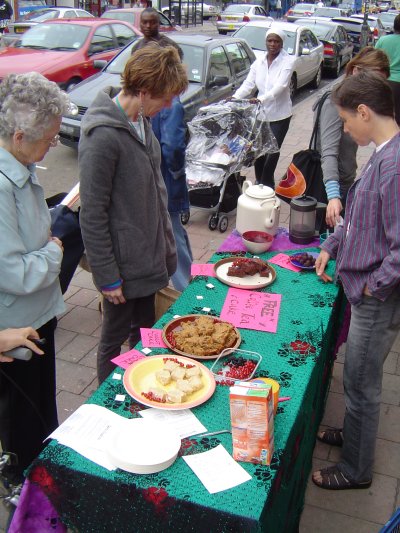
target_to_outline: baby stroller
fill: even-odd
[[[210,211],[208,226],[211,231],[218,228],[221,233],[227,230],[228,224],[227,214],[236,209],[244,178],[240,173],[241,169],[252,166],[257,158],[264,154],[278,151],[277,144],[261,105],[252,103],[248,100],[225,101],[200,108],[199,112],[189,124],[190,139],[186,151],[186,176],[191,206]],[[187,224],[191,213],[184,213],[181,217],[182,224]]]

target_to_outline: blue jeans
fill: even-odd
[[[341,461],[338,466],[343,473],[352,480],[359,483],[371,480],[380,410],[383,368],[385,360],[400,329],[400,291],[399,287],[383,302],[373,297],[364,296],[360,306],[352,306],[352,311],[350,327],[346,348],[344,368],[345,414],[343,432],[343,445]]]
[[[180,213],[176,212],[177,213],[170,213],[171,220],[173,229],[173,233],[175,238],[177,251],[177,269],[171,279],[175,289],[182,292],[187,286],[189,282],[191,274],[191,266],[193,258],[190,244],[187,232],[181,222]]]

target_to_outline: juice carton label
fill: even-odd
[[[242,383],[236,386],[230,388],[230,406],[233,444],[233,456],[235,460],[265,465],[270,464],[274,446],[274,425],[272,388],[268,385],[264,387],[247,387]]]

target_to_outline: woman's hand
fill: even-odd
[[[43,354],[44,352],[29,339],[40,339],[38,334],[32,327],[25,327],[27,328],[11,329],[12,328],[0,331],[0,362],[11,362],[13,359],[4,355],[1,353],[20,346],[25,346],[37,354]]]
[[[329,253],[324,250],[321,250],[321,251],[315,262],[316,274],[325,282],[332,282],[332,278],[325,273],[325,269],[330,257]]]
[[[104,298],[115,305],[126,303],[126,301],[123,295],[122,288],[123,287],[117,287],[119,288],[109,291],[102,291]]]
[[[61,240],[59,238],[52,236],[50,236],[49,241],[53,242],[58,245],[61,249],[63,252],[64,250],[63,245]]]
[[[333,227],[339,222],[340,218],[340,214],[343,210],[343,206],[341,201],[338,197],[333,199],[329,200],[326,213],[326,221],[327,225]]]

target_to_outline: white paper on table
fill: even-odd
[[[88,459],[109,470],[114,470],[117,468],[108,460],[107,451],[109,440],[114,430],[123,424],[129,422],[129,420],[103,407],[91,404],[85,404],[80,407],[47,438],[54,438],[60,443],[73,449]]]
[[[155,408],[151,408],[140,411],[139,413],[142,417],[154,423],[162,422],[168,424],[168,426],[173,428],[181,439],[193,435],[194,435],[208,431],[207,430],[190,409],[188,409],[177,411],[168,411]]]
[[[222,445],[218,446],[208,451],[193,455],[183,456],[184,460],[197,476],[208,491],[211,494],[232,488],[251,479],[251,477],[232,457]]]

